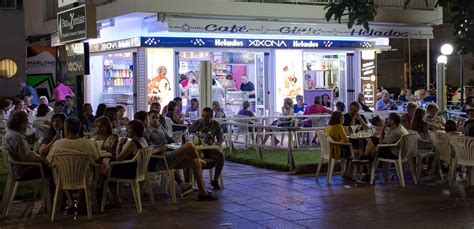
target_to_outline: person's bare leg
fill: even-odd
[[[375,147],[371,139],[370,138],[367,142],[367,143],[364,154],[367,155],[371,155],[375,148]]]
[[[70,208],[74,206],[74,199],[72,197],[71,192],[70,194],[69,190],[66,190],[64,191],[66,196],[69,203],[68,202],[68,207],[70,207]]]
[[[195,179],[198,185],[199,193],[202,195],[207,195],[207,191],[205,189],[204,183],[201,163],[200,163],[199,159],[185,159],[181,161],[180,167],[185,168],[192,168],[194,176]]]
[[[217,181],[221,174],[223,169],[224,163],[224,156],[222,152],[218,150],[214,150],[214,149],[212,150],[206,150],[205,152],[206,156],[212,159],[216,162],[214,178],[214,179],[212,180]]]

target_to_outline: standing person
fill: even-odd
[[[365,103],[365,98],[363,93],[359,93],[357,97],[357,101],[360,105],[363,111],[366,112],[372,112],[372,111]]]
[[[206,106],[202,111],[201,119],[194,121],[192,125],[190,126],[189,131],[192,133],[198,132],[207,133],[208,137],[211,143],[217,145],[221,145],[223,142],[223,133],[220,125],[217,121],[212,119],[213,113],[212,109]],[[218,180],[221,175],[222,170],[224,165],[224,154],[220,150],[212,149],[207,150],[203,150],[204,158],[214,160],[216,163],[215,171],[213,181],[212,179],[211,184],[216,190],[220,190],[220,186]]]
[[[308,105],[304,103],[304,99],[302,95],[297,95],[296,98],[296,102],[297,102],[294,106],[294,113],[296,114],[301,113],[302,115],[305,111],[307,106]]]
[[[78,111],[77,107],[74,103],[73,97],[68,95],[68,96],[65,97],[65,105],[63,112],[66,116],[67,117],[78,117]]]
[[[51,120],[51,125],[49,129],[43,139],[40,145],[39,152],[41,156],[45,157],[48,155],[51,148],[55,141],[56,141],[63,138],[64,136],[64,130],[63,132],[64,124],[65,119],[66,121],[66,117],[64,114],[60,113],[61,114],[54,114]]]
[[[249,98],[255,98],[255,88],[254,84],[250,81],[249,82],[248,76],[244,75],[242,75],[241,78],[241,82],[242,82],[240,86],[240,91],[241,91],[247,94]]]
[[[86,103],[82,106],[83,110],[83,111],[80,117],[80,118],[82,125],[83,128],[82,129],[83,132],[88,132],[90,133],[94,128],[95,117],[94,117],[93,113],[93,109],[91,104],[90,103]]]
[[[401,119],[401,125],[402,125],[407,129],[411,129],[412,120],[414,115],[415,110],[418,108],[418,104],[414,102],[409,102],[407,106],[407,113],[402,116]]]
[[[31,86],[25,84],[27,83],[23,80],[21,79],[19,80],[18,81],[18,86],[20,89],[20,93],[21,99],[24,99],[25,97],[29,97],[31,100],[32,105],[36,106],[34,107],[38,106],[39,102],[39,99],[36,90]]]
[[[390,99],[388,91],[384,90],[380,93],[382,94],[382,98],[376,102],[376,109],[377,111],[388,110],[393,110],[397,109],[396,102],[391,99]]]
[[[66,98],[66,96],[70,96],[74,97],[75,95],[71,88],[65,85],[59,80],[57,80],[56,83],[57,85],[53,93],[53,99],[55,99],[57,101],[64,101]]]
[[[213,101],[217,101],[222,104],[224,104],[224,97],[225,95],[223,87],[219,84],[217,82],[215,79],[212,79],[212,99]]]

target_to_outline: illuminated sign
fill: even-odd
[[[279,39],[243,39],[221,38],[202,38],[180,37],[141,37],[140,45],[143,47],[211,47],[209,48],[218,47],[243,48],[265,48],[312,49],[338,49],[351,48],[364,49],[373,47],[375,45],[373,42],[361,41],[350,41],[328,40],[301,40]]]
[[[85,4],[80,6],[57,13],[57,28],[59,40],[60,42],[64,43],[76,41],[83,40],[90,38],[97,38],[97,32],[96,9],[94,5],[89,4]]]
[[[375,105],[376,93],[376,64],[375,51],[363,51],[361,61],[361,88],[364,95],[364,101],[367,106],[372,107]]]
[[[115,41],[106,42],[94,44],[90,44],[90,52],[97,52],[114,50],[130,48],[135,47],[139,47],[140,45],[140,39],[139,37],[135,37],[133,38],[123,39]]]
[[[168,25],[168,32],[206,33],[235,34],[270,34],[287,35],[310,36],[331,36],[354,37],[375,37],[398,38],[427,39],[433,39],[433,28],[429,26],[419,26],[397,25],[371,23],[369,31],[360,26],[355,26],[349,30],[346,24],[332,23],[303,23],[267,21],[221,20],[213,20],[199,19],[173,18],[166,20]]]

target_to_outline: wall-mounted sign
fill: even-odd
[[[88,75],[90,70],[89,65],[89,48],[88,43],[78,42],[76,43],[72,43],[65,45],[66,53],[66,73],[69,75]]]
[[[349,41],[327,40],[300,40],[278,39],[240,39],[218,38],[202,38],[180,37],[141,37],[141,46],[144,47],[209,47],[216,48],[220,47],[239,48],[271,48],[294,49],[332,49],[355,48],[361,49],[366,48],[370,48],[374,46],[374,42],[360,41]]]
[[[199,19],[188,19],[173,18],[167,19],[168,27],[170,32],[211,33],[244,34],[274,34],[320,36],[366,37],[406,38],[417,39],[433,39],[432,27],[426,26],[414,26],[392,25],[371,24],[369,32],[360,26],[355,26],[351,29],[348,29],[346,24],[330,23],[300,23],[278,22],[250,21],[222,21]]]
[[[364,96],[366,106],[372,107],[375,105],[376,93],[376,77],[377,73],[376,68],[376,64],[375,51],[362,51],[366,53],[362,53],[363,58],[361,58],[361,89]]]
[[[96,10],[95,5],[89,4],[85,4],[80,6],[57,13],[57,28],[59,40],[62,43],[84,40],[90,38],[97,38],[97,33]]]
[[[99,52],[106,51],[123,49],[135,47],[140,47],[140,38],[138,37],[133,37],[135,38],[130,38],[113,41],[100,43],[94,44],[90,44],[89,51],[92,52]]]

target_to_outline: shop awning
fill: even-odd
[[[348,37],[383,38],[410,39],[433,39],[432,27],[428,26],[396,25],[398,24],[371,24],[369,32],[362,27],[358,26],[349,29],[346,24],[330,23],[319,22],[315,23],[299,22],[288,22],[280,21],[276,22],[270,21],[229,20],[218,20],[187,18],[170,18],[166,20],[169,32],[207,33],[232,34],[261,34],[284,35],[307,36],[323,36]]]

